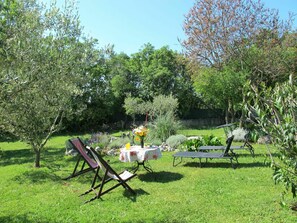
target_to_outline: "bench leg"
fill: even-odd
[[[178,157],[174,157],[173,160],[173,167],[174,167],[181,163],[182,161],[182,157],[179,157],[180,158],[180,162],[176,163],[175,162],[176,158],[178,158]]]

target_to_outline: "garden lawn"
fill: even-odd
[[[137,196],[133,197],[121,187],[113,190],[99,199],[87,204],[83,202],[92,196],[79,197],[80,194],[89,188],[94,174],[90,173],[65,181],[61,178],[68,176],[72,171],[76,161],[75,157],[64,156],[64,148],[65,142],[71,136],[59,136],[51,139],[42,155],[41,168],[37,169],[33,167],[34,155],[26,145],[20,142],[0,143],[0,196],[1,200],[0,207],[0,222],[137,222],[268,222],[297,222],[297,212],[292,211],[288,206],[283,208],[280,204],[281,194],[284,188],[280,185],[275,185],[272,179],[272,170],[265,162],[266,147],[255,144],[255,158],[252,158],[248,151],[239,151],[239,165],[235,170],[231,168],[230,163],[225,160],[212,160],[199,167],[199,161],[192,159],[184,159],[184,162],[175,167],[172,166],[172,152],[162,152],[163,157],[159,160],[149,161],[155,173],[149,173],[141,168],[138,172],[138,176],[129,181],[129,185],[137,191]],[[118,171],[131,167],[132,163],[121,163],[117,157],[104,157],[110,161],[110,165]],[[292,202],[291,196],[287,194],[286,198],[288,203]],[[211,130],[203,130],[203,134],[211,134]],[[199,130],[194,134],[200,134]]]

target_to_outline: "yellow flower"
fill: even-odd
[[[148,129],[147,128],[143,126],[139,126],[139,127],[133,130],[133,133],[138,136],[141,137],[145,137],[147,135],[148,131]]]

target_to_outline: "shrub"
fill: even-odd
[[[162,142],[160,139],[156,138],[152,139],[150,139],[147,144],[145,140],[145,144],[156,145],[154,146],[159,146],[163,143]]]
[[[191,139],[187,140],[181,144],[181,148],[184,150],[191,151],[197,151],[197,150],[199,147],[204,145],[203,142],[202,138],[200,137],[196,139]]]
[[[250,141],[255,143],[258,142],[259,138],[260,138],[265,135],[264,133],[260,131],[255,129],[255,130],[250,131],[248,137],[249,135],[249,139]]]
[[[93,135],[92,133],[90,140],[88,142],[89,146],[90,145],[94,148],[99,147],[101,150],[106,148],[110,142],[111,140],[111,136],[105,133],[94,133]]]
[[[205,135],[207,136],[202,136],[196,139],[191,139],[184,141],[181,145],[181,146],[183,150],[192,151],[198,151],[198,148],[201,146],[205,146],[207,145],[212,146],[216,146],[223,145],[218,137],[216,137],[212,135],[209,136]]]
[[[168,112],[168,113],[158,116],[151,124],[150,122],[148,126],[149,130],[149,140],[156,138],[161,140],[163,142],[172,135],[176,134],[177,131],[181,126],[180,122],[177,120],[172,112]]]
[[[203,136],[202,137],[203,145],[215,146],[219,146],[223,145],[218,137],[216,137],[213,135],[205,135]]]
[[[176,149],[177,149],[178,146],[182,143],[187,140],[187,137],[183,135],[173,135],[171,136],[166,140],[166,144],[170,146],[171,148]]]
[[[117,138],[113,140],[108,144],[107,148],[110,149],[118,149],[125,146],[125,144],[126,144],[131,141],[130,140],[128,137],[123,137],[125,138]]]

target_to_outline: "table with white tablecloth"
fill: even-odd
[[[162,156],[161,151],[159,147],[146,147],[142,148],[139,146],[132,146],[129,148],[121,148],[120,151],[120,158],[119,156],[120,161],[125,162],[136,162],[137,164],[138,165],[134,168],[134,172],[136,172],[141,164],[147,171],[152,172],[152,169],[146,164],[148,164],[148,160],[154,160],[158,159]]]

